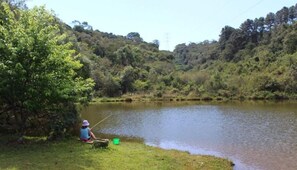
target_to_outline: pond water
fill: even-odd
[[[147,145],[155,146],[167,149],[176,149],[184,151],[188,151],[192,154],[198,154],[213,155],[230,159],[235,163],[234,169],[253,169],[274,170],[284,169],[288,170],[297,168],[297,102],[228,102],[214,103],[192,102],[149,103],[111,103],[93,104],[81,110],[82,118],[90,120],[91,126],[111,114],[113,115],[93,129],[98,135],[103,134],[109,134],[127,136],[142,138]]]

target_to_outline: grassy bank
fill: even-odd
[[[95,98],[91,101],[95,103],[98,102],[134,102],[132,101],[139,102],[166,101],[216,101],[229,100],[229,99],[218,97],[200,97],[202,98],[196,97],[177,96],[153,97],[149,96],[148,96],[133,95],[135,96],[126,96],[118,97],[112,98],[114,97]]]
[[[165,150],[158,148],[152,147],[139,143],[122,141],[119,145],[114,145],[111,143],[107,149],[93,149],[90,144],[86,144],[76,140],[75,138],[57,142],[50,142],[38,139],[27,139],[25,144],[19,144],[15,142],[6,142],[3,137],[0,146],[0,169],[64,169],[62,170],[73,169],[121,169],[125,170],[130,169],[171,169],[221,169],[232,169],[231,162],[225,159],[208,156],[191,155],[186,152],[182,152],[174,150]]]
[[[268,98],[258,95],[260,96],[245,97],[247,98],[241,97],[237,97],[229,98],[217,96],[205,96],[201,97],[193,96],[174,96],[170,95],[166,96],[158,97],[147,95],[123,95],[125,96],[117,97],[111,97],[95,98],[91,101],[95,103],[98,102],[140,102],[169,101],[231,101],[229,100],[238,101],[272,101],[297,100],[297,98],[295,97],[289,97],[291,98],[285,97],[274,97]]]

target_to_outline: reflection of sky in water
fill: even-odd
[[[172,106],[168,107],[156,106],[144,106],[126,107],[122,104],[119,109],[113,111],[113,116],[107,121],[98,126],[97,132],[105,133],[129,136],[142,137],[148,145],[156,146],[168,149],[177,149],[187,151],[193,154],[203,154],[227,157],[236,163],[235,169],[295,169],[297,165],[295,161],[297,157],[297,114],[292,106],[288,107],[285,105],[262,105],[253,104],[251,105],[231,104],[219,105],[196,105],[180,106],[176,107]],[[108,108],[105,110],[103,109],[99,112],[106,115]]]
[[[210,155],[216,156],[219,157],[225,157],[225,156],[218,152],[204,149],[199,147],[194,147],[187,145],[181,144],[183,143],[178,143],[171,141],[161,141],[157,142],[146,142],[146,144],[150,146],[159,147],[165,149],[175,149],[183,151],[187,151],[191,154]],[[233,158],[229,158],[237,165],[234,168],[234,170],[250,169],[253,170],[257,169],[257,167],[249,166],[243,163],[239,160],[235,158],[231,157]]]

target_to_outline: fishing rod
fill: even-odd
[[[99,124],[111,116],[113,115],[111,113],[110,115],[106,117],[97,123],[93,126],[90,128],[92,129]]]

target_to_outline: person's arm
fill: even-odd
[[[91,130],[91,128],[89,128],[89,132],[90,136],[94,139],[96,139],[96,137]]]

